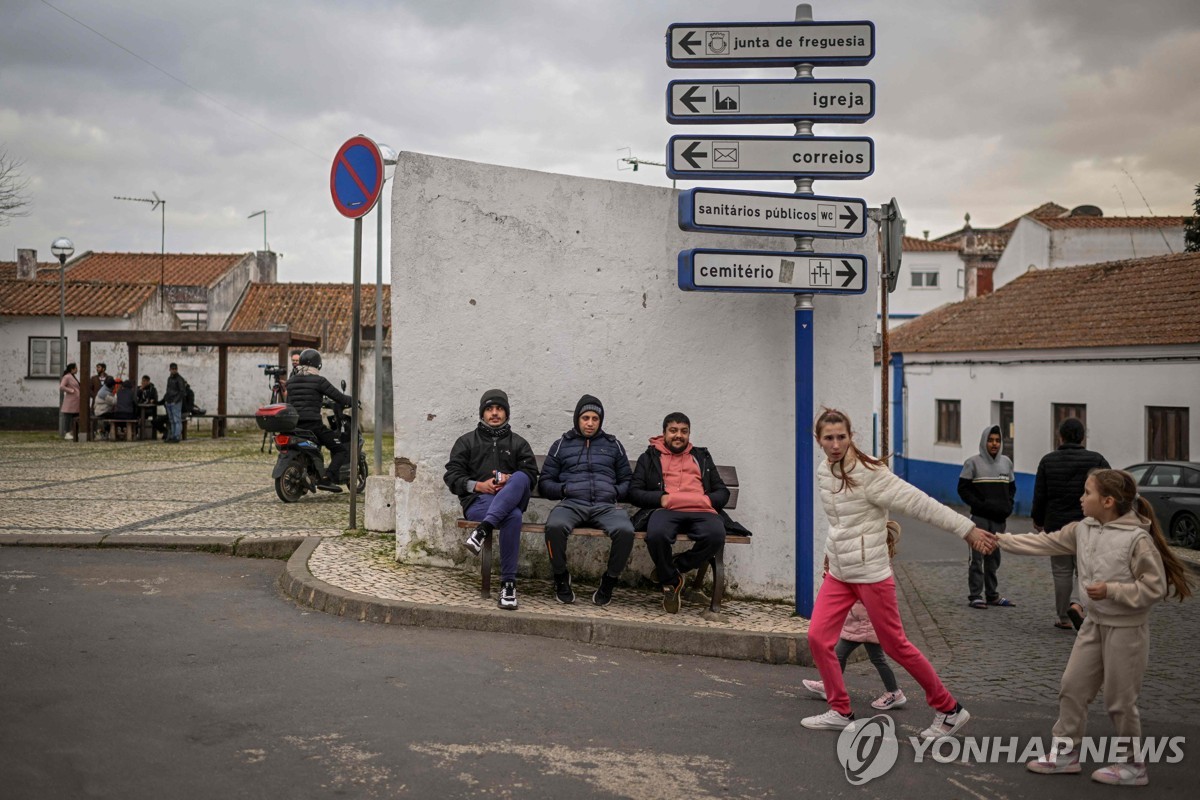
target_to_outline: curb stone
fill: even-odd
[[[313,576],[308,567],[308,561],[322,540],[314,537],[306,540],[290,557],[278,583],[283,593],[301,605],[332,615],[385,624],[429,627],[536,636],[650,652],[812,666],[806,635],[714,630],[603,619],[567,618],[543,614],[443,606],[377,598],[336,587]]]

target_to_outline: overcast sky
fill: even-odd
[[[670,185],[660,167],[618,172],[618,149],[661,162],[669,136],[686,132],[788,135],[791,126],[673,126],[665,123],[664,94],[669,79],[791,76],[791,70],[672,70],[665,66],[664,33],[671,22],[792,20],[795,3],[758,1],[520,0],[49,0],[0,0],[0,147],[23,162],[33,211],[0,229],[0,260],[14,260],[17,247],[33,247],[48,261],[50,241],[66,234],[83,250],[158,252],[161,218],[146,205],[116,201],[113,195],[166,198],[166,245],[169,252],[242,252],[262,248],[262,219],[246,216],[265,208],[270,248],[283,253],[280,278],[291,281],[350,281],[352,225],[333,209],[328,186],[330,164],[341,142],[361,132],[401,150],[606,179]],[[816,20],[872,20],[877,28],[877,58],[867,67],[817,69],[816,77],[865,77],[877,82],[878,114],[865,125],[816,125],[818,135],[866,135],[876,139],[877,173],[864,181],[817,181],[820,194],[862,196],[873,206],[896,196],[913,235],[946,233],[960,226],[966,211],[977,226],[996,226],[1044,202],[1098,205],[1109,215],[1187,214],[1200,176],[1200,1],[1150,0],[1123,3],[1086,0],[843,0],[812,3]],[[373,249],[368,244],[363,274],[374,276]],[[758,187],[790,192],[789,181]]]

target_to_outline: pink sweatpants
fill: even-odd
[[[935,670],[923,654],[907,639],[901,623],[893,576],[877,583],[859,584],[842,582],[827,574],[817,596],[809,629],[808,640],[811,653],[824,685],[829,706],[845,716],[851,712],[851,706],[835,651],[835,647],[848,612],[857,599],[863,602],[884,652],[909,673],[925,691],[927,703],[939,712],[946,713],[956,708],[956,700],[943,685]]]

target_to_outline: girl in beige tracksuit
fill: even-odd
[[[1184,568],[1170,550],[1149,502],[1136,494],[1136,482],[1126,471],[1096,470],[1087,478],[1081,504],[1085,518],[1051,534],[998,534],[998,544],[1003,551],[1026,555],[1076,555],[1080,594],[1088,597],[1088,614],[1079,632],[1061,681],[1059,717],[1052,730],[1054,738],[1071,741],[1071,748],[1027,763],[1028,770],[1043,774],[1072,774],[1080,772],[1079,753],[1086,726],[1088,705],[1100,689],[1117,734],[1138,743],[1141,732],[1137,701],[1149,652],[1149,617],[1151,608],[1173,590],[1181,601],[1192,594]],[[1144,761],[1112,764],[1092,772],[1092,780],[1113,785],[1146,785],[1148,778]]]

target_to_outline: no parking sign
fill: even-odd
[[[344,217],[358,219],[366,215],[379,199],[384,179],[384,167],[382,157],[376,143],[368,137],[360,135],[351,138],[342,145],[334,159],[330,176],[330,187],[334,205]]]

